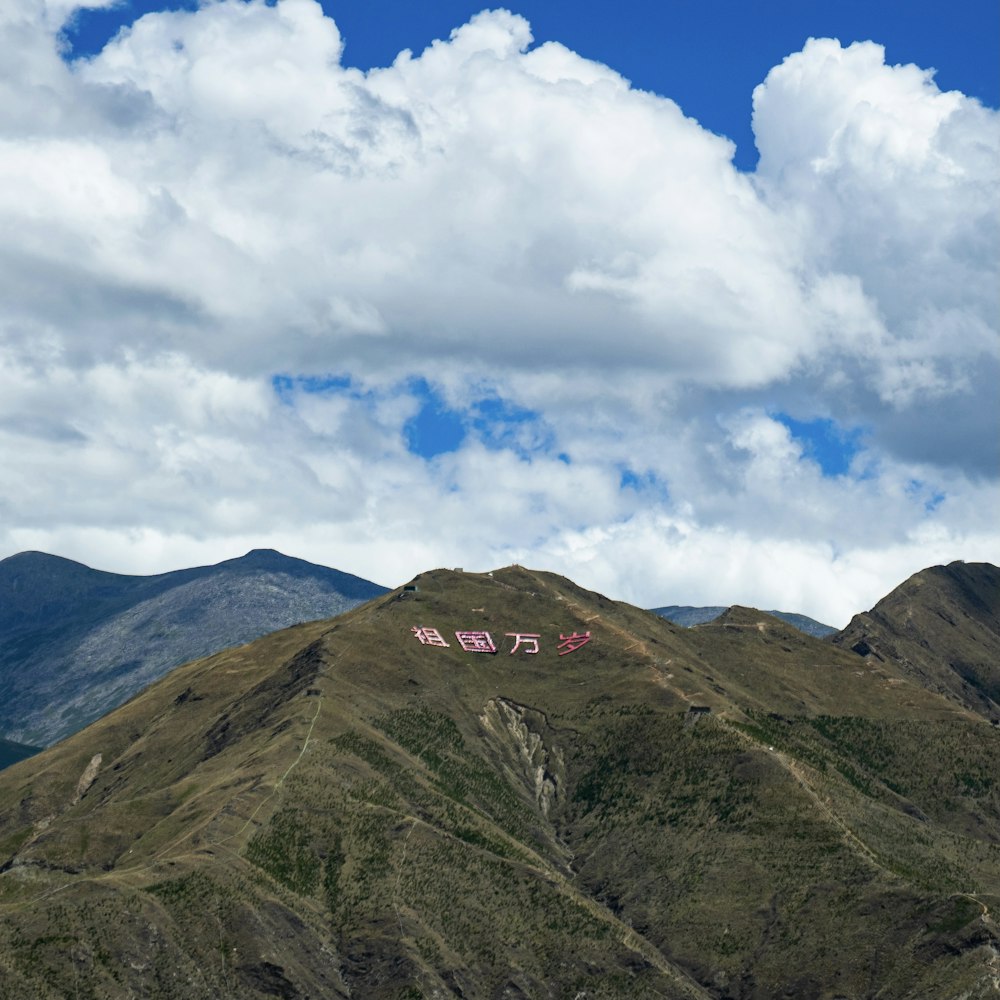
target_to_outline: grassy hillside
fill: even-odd
[[[945,566],[935,566],[917,573],[880,601],[871,611],[857,615],[842,632],[831,638],[834,643],[876,662],[889,661],[900,667],[909,678],[993,720],[1000,720],[1000,569],[990,564],[955,562]]]
[[[889,662],[870,663],[751,609],[732,609],[718,622],[687,630],[544,573],[514,567],[488,575],[435,571],[334,621],[302,625],[178,669],[97,724],[0,776],[0,997],[456,997],[971,998],[997,995],[996,909],[1000,901],[1000,732],[976,714],[920,686]],[[455,632],[488,629],[499,648],[496,655],[462,652]],[[538,634],[539,653],[510,652],[514,632]],[[449,646],[421,645],[412,628],[435,627]],[[588,633],[591,640],[568,653],[561,637]]]

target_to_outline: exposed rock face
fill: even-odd
[[[990,564],[954,562],[946,566],[935,566],[917,573],[876,604],[872,610],[855,616],[846,628],[831,638],[832,643],[877,663],[891,662],[899,665],[908,676],[925,687],[954,699],[969,709],[992,719],[1000,718],[1000,569]]]
[[[296,623],[334,616],[386,591],[382,587],[356,577],[267,550],[255,550],[244,557],[215,565],[148,577],[132,577],[96,571],[71,561],[39,553],[23,553],[0,562],[0,735],[25,743],[43,745],[57,741],[116,707],[179,664],[245,642]]]
[[[554,802],[559,798],[565,778],[565,763],[562,752],[552,741],[552,734],[544,713],[504,698],[493,698],[485,705],[480,721],[487,733],[492,737],[507,767],[526,787],[544,816],[548,818]]]
[[[80,778],[73,796],[70,802],[70,806],[76,805],[94,783],[99,772],[103,757],[102,753],[97,753],[91,759]]]

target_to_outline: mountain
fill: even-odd
[[[872,610],[855,616],[847,627],[830,640],[841,648],[853,650],[873,663],[894,662],[907,677],[991,719],[1000,720],[1000,568],[987,563],[968,563],[957,561],[944,566],[936,566],[918,572],[877,603]]]
[[[719,1000],[995,997],[1000,986],[1000,780],[1000,730],[953,700],[928,690],[889,657],[876,661],[811,637],[762,612],[734,606],[711,624],[688,630],[545,573],[511,566],[487,575],[436,570],[333,620],[303,624],[180,667],[87,729],[0,774],[0,998],[286,998],[713,998]]]
[[[98,718],[179,664],[302,621],[327,618],[385,592],[384,588],[363,579],[267,550],[253,550],[245,556],[214,565],[143,577],[101,572],[69,560],[37,552],[25,552],[0,561],[0,735],[31,744],[50,744]]]
[[[700,624],[713,621],[725,612],[727,608],[723,606],[707,606],[703,607],[670,605],[663,607],[651,609],[652,613],[656,614],[674,624],[687,628]]]
[[[4,739],[0,739],[0,769],[4,768],[12,764],[28,758],[39,752],[41,748],[22,744]]]
[[[690,627],[714,621],[728,609],[721,606],[707,606],[703,607],[687,606],[667,606],[651,609],[653,613],[683,627]],[[770,610],[767,614],[787,622],[801,631],[818,638],[823,638],[836,632],[836,629],[802,614]]]

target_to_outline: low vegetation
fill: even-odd
[[[312,624],[185,666],[77,737],[0,775],[0,998],[104,998],[403,997],[704,998],[753,1000],[776,997],[978,998],[997,995],[995,909],[1000,903],[1000,732],[986,720],[906,677],[902,669],[837,649],[745,608],[690,632],[546,574],[513,568],[487,576],[439,571],[331,622]],[[453,630],[592,632],[592,642],[563,658],[550,642],[536,655],[475,655],[416,642],[415,624]],[[98,752],[103,759],[93,784],[73,803],[79,775]]]

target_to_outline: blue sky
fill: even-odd
[[[0,262],[0,556],[32,547],[123,572],[155,572],[270,547],[393,584],[436,564],[486,570],[513,561],[565,572],[583,584],[643,605],[737,603],[796,610],[837,625],[930,562],[1000,558],[997,382],[1000,378],[998,185],[1000,8],[994,3],[543,3],[482,11],[477,4],[228,0],[180,10],[126,3],[76,11],[68,0],[35,0],[0,12],[0,224],[8,235]]]
[[[750,122],[750,95],[771,68],[811,37],[835,37],[844,42],[873,39],[885,45],[887,61],[935,68],[938,87],[963,91],[996,108],[1000,97],[1000,4],[983,0],[966,0],[953,6],[924,2],[830,2],[826,0],[771,0],[763,4],[725,2],[617,3],[612,13],[606,3],[527,0],[509,7],[531,21],[535,45],[556,40],[585,56],[613,67],[637,87],[670,97],[703,126],[735,142],[734,162],[741,170],[752,171],[758,159]],[[383,0],[327,2],[322,7],[337,24],[345,40],[343,63],[366,70],[389,65],[404,48],[418,53],[484,8],[478,3],[444,0],[429,4]],[[409,383],[422,408],[409,424],[406,439],[412,451],[428,458],[459,448],[469,432],[472,418],[449,409],[425,379]],[[171,8],[196,10],[198,3],[157,4],[140,0],[104,9],[80,11],[68,32],[70,57],[95,53],[119,30],[147,12]],[[781,421],[827,474],[843,474],[855,452],[859,429],[837,427],[828,417],[806,421],[782,415]]]
[[[961,0],[951,5],[923,0],[840,0],[766,0],[762,3],[743,3],[732,0],[679,0],[654,4],[625,0],[611,6],[589,0],[528,0],[508,7],[530,20],[536,44],[553,40],[615,68],[637,87],[670,97],[707,128],[734,140],[739,168],[752,169],[757,159],[750,123],[750,94],[771,68],[811,37],[837,37],[844,43],[872,39],[885,45],[887,61],[935,68],[941,89],[958,89],[996,108],[1000,97],[1000,5],[990,0]],[[479,3],[455,0],[415,3],[408,0],[326,0],[322,7],[337,23],[346,40],[344,63],[364,69],[389,65],[402,49],[419,52],[484,8]],[[107,10],[81,11],[69,37],[77,54],[96,52],[120,27],[149,11],[197,4],[161,4],[135,0]]]

